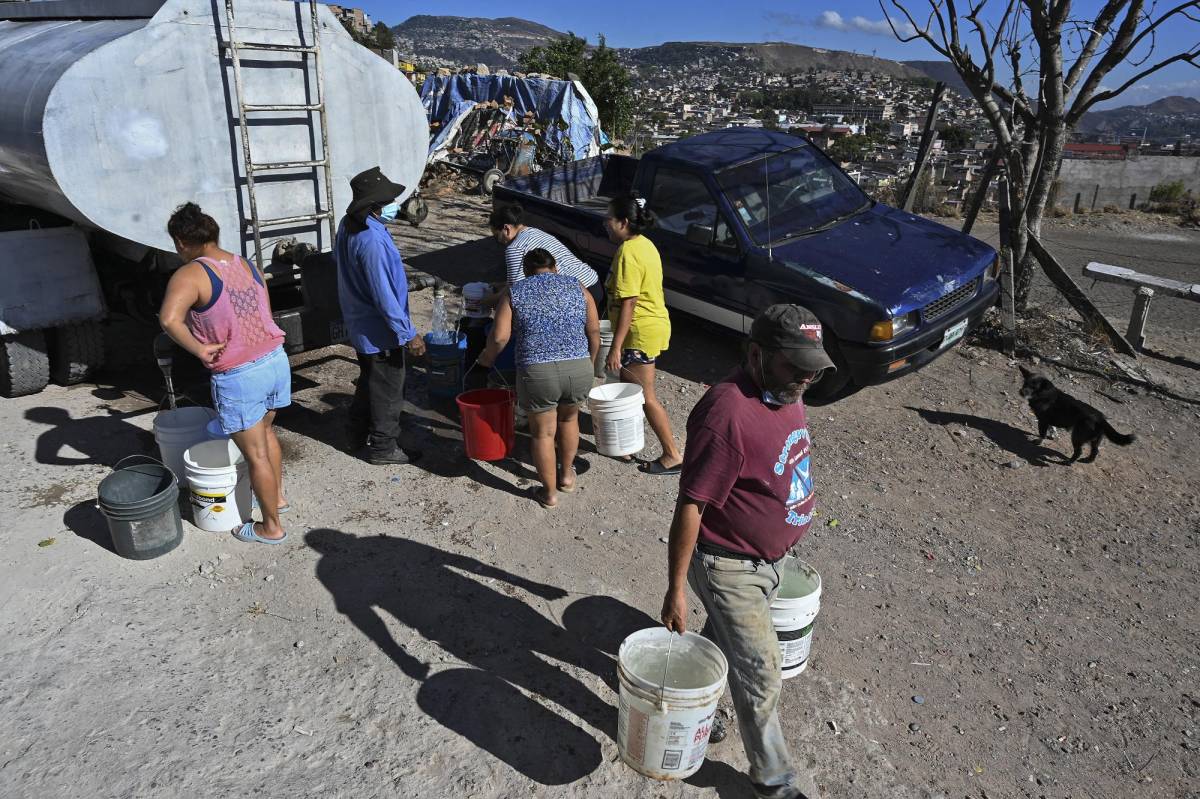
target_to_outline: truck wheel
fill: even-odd
[[[0,337],[0,396],[12,398],[38,393],[46,386],[49,380],[49,366],[46,343],[43,332],[38,329],[7,336]]]
[[[505,174],[498,169],[493,168],[487,170],[482,176],[480,180],[480,192],[485,196],[491,196],[496,185],[502,182]]]
[[[424,200],[418,196],[414,196],[405,201],[402,206],[401,210],[407,220],[412,226],[417,227],[428,217],[428,207]]]
[[[50,374],[52,381],[59,385],[72,385],[85,381],[104,365],[105,351],[103,329],[99,321],[86,321],[81,323],[62,326],[53,331],[50,338]]]
[[[825,338],[825,350],[837,368],[833,373],[827,372],[819,381],[811,386],[804,394],[805,401],[821,405],[831,403],[853,392],[854,388],[847,364],[834,337],[830,335]]]

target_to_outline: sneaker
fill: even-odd
[[[364,460],[373,465],[404,465],[412,463],[421,458],[422,453],[415,450],[411,450],[407,452],[399,448],[397,448],[387,453],[378,453],[367,448],[363,456]]]
[[[719,743],[727,737],[728,732],[727,723],[719,712],[714,718],[709,735],[709,743]]]

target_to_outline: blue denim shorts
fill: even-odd
[[[212,398],[223,432],[228,435],[249,429],[262,420],[269,411],[284,407],[291,403],[291,373],[289,363],[282,345],[264,356],[221,373],[213,373],[211,377]]]

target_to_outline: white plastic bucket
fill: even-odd
[[[613,337],[613,328],[610,320],[604,319],[599,322],[599,330],[600,344],[594,366],[594,376],[599,379],[606,379],[606,371],[605,364],[612,345]]]
[[[660,780],[684,779],[697,771],[703,764],[714,715],[725,686],[728,666],[724,656],[714,643],[695,633],[675,634],[662,627],[640,630],[626,638],[619,648],[618,657],[619,693],[618,748],[622,760],[641,774]]]
[[[641,451],[644,447],[644,395],[640,385],[629,383],[610,383],[592,389],[589,395],[588,407],[592,418],[593,428],[597,449],[601,454],[612,457],[627,455]]]
[[[204,442],[190,447],[184,456],[190,491],[189,502],[192,508],[193,523],[200,529],[211,532],[227,532],[250,520],[252,507],[252,492],[248,476],[248,468],[238,447],[231,439]]]
[[[214,417],[206,426],[205,430],[206,440],[210,441],[225,440],[231,437],[224,432],[219,419]]]
[[[464,285],[462,291],[463,300],[462,315],[467,318],[483,319],[490,318],[492,312],[482,304],[483,299],[489,292],[491,287],[485,282],[472,282]]]
[[[216,412],[209,408],[193,406],[157,412],[153,422],[153,432],[160,452],[161,460],[175,475],[182,491],[187,489],[187,480],[183,454],[190,447],[207,439],[206,428],[210,421],[216,418]]]
[[[805,670],[811,650],[813,627],[820,608],[822,581],[818,572],[811,565],[792,556],[787,556],[780,562],[781,580],[780,590],[771,606],[772,621],[777,634],[782,656],[783,679],[799,675]]]

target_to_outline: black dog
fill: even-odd
[[[1103,413],[1057,389],[1048,379],[1035,374],[1020,365],[1024,379],[1020,394],[1027,399],[1038,420],[1038,431],[1039,441],[1044,440],[1052,427],[1071,430],[1071,437],[1074,450],[1070,463],[1079,460],[1084,444],[1090,444],[1090,454],[1081,461],[1089,464],[1097,458],[1100,440],[1104,437],[1121,446],[1129,445],[1137,439],[1134,434],[1121,434],[1110,425]]]

